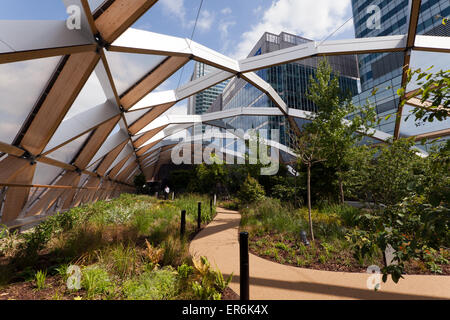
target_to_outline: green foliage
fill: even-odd
[[[192,288],[194,295],[197,299],[204,300],[221,300],[221,293],[228,285],[232,279],[232,274],[225,280],[221,272],[218,270],[215,271],[211,269],[211,266],[207,258],[202,256],[198,259],[194,259],[193,261],[195,269],[197,276],[197,280],[192,283]]]
[[[224,279],[223,275],[220,270],[217,269],[214,273],[215,279],[215,285],[219,291],[219,292],[223,292],[228,286],[232,279],[233,275],[233,273],[226,279]]]
[[[248,175],[246,179],[242,185],[240,190],[238,194],[240,200],[244,203],[250,203],[262,200],[265,196],[265,192],[263,188],[258,182],[257,180]]]
[[[3,256],[14,256],[14,255],[16,251],[16,244],[18,240],[18,230],[12,231],[5,226],[0,224],[0,257]]]
[[[404,199],[403,201],[397,204],[387,206],[383,211],[376,211],[368,212],[364,218],[371,223],[365,223],[362,230],[354,230],[352,234],[349,234],[349,240],[353,243],[356,255],[360,257],[370,256],[372,248],[378,247],[381,251],[385,251],[389,244],[394,249],[394,263],[386,266],[382,269],[384,282],[390,274],[394,282],[398,282],[402,275],[405,269],[405,264],[413,259],[423,259],[423,251],[432,249],[438,250],[450,243],[450,210],[447,205],[435,207],[424,202],[424,196],[413,196]]]
[[[121,278],[125,278],[130,277],[138,273],[139,269],[142,264],[142,257],[138,252],[135,246],[130,243],[128,245],[124,245],[122,242],[117,245],[113,246],[107,250],[101,253],[99,260],[103,266],[106,266],[108,270],[115,274]]]
[[[81,284],[84,289],[86,289],[88,298],[91,299],[98,295],[104,294],[108,295],[112,293],[114,289],[114,286],[107,271],[99,266],[95,265],[84,268],[82,271],[82,277]]]
[[[188,265],[184,263],[182,265],[178,266],[177,270],[179,277],[183,278],[181,279],[186,279],[194,272],[194,268],[191,266]]]
[[[188,192],[198,192],[206,194],[219,193],[223,187],[227,185],[227,171],[224,164],[220,164],[215,162],[211,164],[201,164],[195,167],[195,179],[189,181]]]
[[[123,292],[126,299],[137,300],[169,300],[174,298],[178,294],[177,277],[175,272],[170,267],[158,270],[145,272],[135,279],[126,281],[123,285]]]
[[[62,264],[56,268],[57,274],[66,282],[69,276],[68,274],[68,270],[70,265],[68,264]]]
[[[161,243],[161,247],[164,251],[162,261],[162,265],[167,265],[176,266],[185,263],[188,259],[187,249],[186,242],[178,237],[171,236],[166,239]]]
[[[429,72],[433,67],[433,66],[425,70],[417,69],[415,70],[407,69],[407,81],[405,85],[398,94],[401,96],[405,93],[407,84],[408,84],[414,80],[419,87],[413,94],[409,95],[408,99],[415,97],[419,99],[422,103],[429,102],[426,108],[417,108],[413,109],[412,113],[415,117],[416,122],[419,124],[423,122],[444,121],[449,117],[450,113],[450,70],[441,70],[435,73]],[[402,102],[403,106],[406,102],[405,98]]]
[[[353,158],[350,164],[350,169],[346,177],[354,193],[360,199],[367,201],[372,201],[378,204],[389,205],[397,203],[410,193],[410,188],[423,184],[423,178],[427,167],[426,160],[417,155],[413,148],[415,142],[410,139],[398,139],[387,145],[378,146],[371,149],[365,146],[361,147],[353,148],[351,154]]]
[[[173,299],[178,298],[189,299],[196,298],[193,287],[194,282],[203,283],[210,287],[211,298],[220,298],[222,288],[229,283],[215,271],[210,270],[202,276],[190,265],[192,261],[188,251],[189,245],[187,241],[196,230],[197,206],[198,201],[202,201],[202,214],[203,222],[208,223],[215,214],[215,207],[210,208],[210,197],[199,195],[182,195],[174,201],[158,201],[148,196],[123,194],[119,198],[81,206],[51,217],[25,233],[17,235],[1,228],[0,248],[4,249],[8,240],[16,255],[8,254],[10,265],[0,264],[0,282],[7,285],[12,279],[38,280],[33,267],[54,265],[55,274],[65,282],[68,278],[67,271],[70,264],[79,265],[82,269],[81,285],[84,290],[79,294],[89,299]],[[187,209],[187,233],[185,238],[179,239],[179,221],[181,209]],[[45,257],[41,255],[45,248]],[[151,244],[149,249],[146,243]]]
[[[335,168],[340,187],[341,199],[342,204],[344,200],[342,176],[346,169],[348,161],[348,150],[362,139],[361,134],[355,134],[355,132],[369,133],[375,122],[376,114],[374,107],[367,103],[364,107],[357,107],[351,101],[350,97],[346,97],[339,87],[339,74],[333,75],[331,67],[325,59],[320,61],[317,70],[315,80],[312,76],[310,79],[307,97],[314,102],[318,109],[317,113],[305,127],[305,131],[309,132],[305,136],[310,138],[304,142],[300,141],[299,146],[296,148],[305,165],[312,165],[312,160],[325,161],[326,166]],[[310,159],[305,158],[305,153]]]
[[[301,181],[298,177],[294,177],[273,176],[271,179],[272,185],[270,189],[270,196],[279,199],[284,202],[290,202],[296,206],[301,206],[305,192],[305,188]]]
[[[203,281],[200,283],[196,281],[192,283],[192,289],[196,297],[201,300],[220,300],[221,298],[221,294],[217,292],[214,288],[209,286]]]
[[[47,272],[45,271],[40,270],[36,272],[35,276],[36,286],[38,290],[41,290],[45,288],[46,284],[45,285],[47,274]]]

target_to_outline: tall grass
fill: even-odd
[[[298,238],[301,231],[308,229],[308,210],[305,208],[296,209],[289,205],[282,204],[278,199],[266,198],[241,210],[242,215],[241,226],[245,229],[256,234],[273,233],[285,233]],[[359,214],[359,210],[346,205],[328,205],[323,207],[313,209],[312,214],[313,226],[316,231],[318,236],[324,239],[332,239],[338,237],[343,237],[346,231],[346,226],[353,226],[353,224]]]
[[[189,269],[192,264],[188,241],[196,231],[198,202],[202,201],[202,222],[206,223],[212,220],[216,208],[211,208],[209,198],[201,195],[183,195],[174,201],[161,201],[152,197],[123,194],[118,198],[107,202],[103,201],[78,207],[51,217],[27,233],[16,235],[9,234],[2,229],[2,237],[6,240],[0,241],[0,252],[7,252],[12,257],[9,264],[0,265],[0,278],[3,283],[9,283],[16,274],[25,274],[28,269],[32,270],[31,277],[37,281],[33,270],[38,266],[53,271],[63,281],[67,280],[67,271],[70,264],[82,267],[82,286],[86,293],[85,298],[92,299],[102,298],[111,299],[115,298],[136,299],[170,299],[174,297],[195,298],[191,284],[193,276],[198,281],[197,275],[190,274],[183,278],[178,276],[176,271],[180,266],[184,266],[181,270]],[[186,235],[180,239],[180,210],[187,210],[186,224]],[[44,277],[39,273],[39,280]],[[43,252],[46,258],[41,259]]]

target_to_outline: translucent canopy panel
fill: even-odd
[[[89,132],[76,139],[65,145],[48,154],[47,156],[53,159],[66,163],[71,164],[74,159],[75,155],[80,151],[80,149],[84,144],[88,138],[90,134],[90,132]]]
[[[450,128],[450,117],[443,121],[439,121],[436,119],[432,122],[415,121],[415,116],[411,114],[415,108],[412,106],[406,105],[402,115],[402,120],[400,128],[400,134],[403,136],[413,136],[442,130]],[[428,73],[436,73],[442,70],[448,70],[450,65],[450,54],[446,53],[428,52],[417,51],[413,50],[411,55],[410,68],[414,70],[420,69]],[[420,83],[424,83],[428,81],[424,78],[418,81],[417,74],[408,85],[406,91],[409,92],[420,87]],[[433,96],[431,95],[429,99],[432,100]],[[419,94],[418,99],[422,98]]]
[[[104,158],[105,157],[101,158],[94,162],[89,165],[86,169],[92,171],[96,169],[96,168],[101,162]]]
[[[353,104],[363,107],[369,105],[375,108],[380,124],[375,128],[390,134],[394,133],[397,110],[401,99],[397,93],[401,86],[402,74],[402,70],[404,62],[404,53],[400,52],[394,52],[392,53],[378,53],[366,55],[357,55],[357,59],[359,66],[359,70],[360,78],[357,83],[359,93],[353,96]],[[344,78],[340,80],[340,86],[352,84],[352,78]]]
[[[1,114],[0,121],[0,141],[7,143],[12,143],[26,119],[32,110],[40,96],[46,87],[47,83],[52,76],[61,58],[61,57],[46,58],[5,64],[0,64],[0,110]]]
[[[121,95],[124,93],[166,59],[166,56],[127,53],[106,51],[106,55],[118,94]]]
[[[78,187],[83,187],[86,183],[88,179],[90,176],[87,174],[82,174],[80,180],[78,184]]]
[[[436,36],[450,36],[450,24],[442,24],[443,18],[448,18],[450,15],[450,9],[448,0],[436,0],[432,1],[422,1],[421,6],[418,23],[417,29],[417,33],[420,34]]]
[[[179,69],[172,75],[157,87],[154,91],[156,92],[170,90],[174,90],[183,85],[199,77],[194,77],[194,67],[197,62],[191,60],[181,68]]]
[[[89,164],[90,165],[110,152],[119,145],[123,143],[124,141],[128,140],[128,136],[125,132],[124,130],[120,130],[120,128],[119,123],[112,131],[107,138],[104,143],[100,146],[99,147],[96,154],[95,155],[91,160]]]
[[[145,114],[151,110],[149,109],[144,109],[140,110],[132,112],[128,112],[124,113],[126,119],[129,126],[131,125],[137,120]]]
[[[79,114],[97,106],[103,103],[107,100],[99,80],[95,72],[93,72],[79,94],[63,120],[64,121],[73,117]]]
[[[166,116],[169,115],[187,115],[188,113],[188,106],[186,102],[187,101],[180,101],[180,102],[171,107],[171,108],[162,114],[151,122],[140,131],[140,133],[141,133],[166,125],[169,120]]]
[[[107,171],[107,172],[113,168],[121,161],[131,153],[133,152],[133,149],[130,143],[128,143],[125,147],[119,154],[110,166]]]
[[[49,185],[53,183],[58,176],[62,173],[63,169],[59,168],[60,167],[53,166],[38,162],[36,166],[35,174],[34,175],[32,184],[36,185]]]
[[[106,1],[102,0],[88,0],[89,6],[92,12],[94,12]]]
[[[156,141],[158,141],[167,137],[174,134],[184,130],[192,126],[191,122],[186,124],[184,123],[181,124],[173,124],[169,125],[162,130],[157,133],[152,137],[140,146],[140,147],[144,147]],[[137,139],[141,136],[136,136]]]
[[[432,132],[448,129],[450,128],[450,117],[442,121],[435,120],[432,122],[425,122],[421,121],[419,122],[415,121],[415,116],[411,114],[414,109],[414,107],[407,105],[404,106],[402,117],[402,121],[400,127],[400,132],[401,136],[414,136]]]
[[[185,129],[175,133],[168,136],[162,141],[162,145],[168,145],[174,143],[176,143],[183,139],[187,139],[186,138],[188,134],[187,129],[186,131]]]
[[[446,53],[432,52],[428,52],[413,50],[411,54],[410,67],[413,70],[421,69],[423,71],[430,69],[425,72],[431,73],[435,73],[441,70],[449,70],[450,66],[450,54]],[[407,87],[407,92],[418,88],[417,77],[414,77]],[[423,78],[421,82],[426,82]]]
[[[133,156],[131,156],[125,163],[122,167],[118,173],[116,177],[121,174],[124,170],[134,162],[136,161],[136,158]]]

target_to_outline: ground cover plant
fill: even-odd
[[[309,225],[309,216],[307,207],[297,208],[284,204],[278,199],[265,198],[264,200],[242,207],[240,211],[242,215],[241,229],[250,232],[250,251],[257,255],[279,263],[302,267],[332,271],[365,272],[368,266],[375,265],[382,267],[384,263],[382,251],[379,247],[373,245],[371,254],[364,255],[356,254],[360,251],[355,250],[355,246],[364,246],[364,242],[353,242],[354,232],[363,228],[369,214],[366,209],[358,209],[347,205],[325,204],[319,205],[312,209],[312,217],[314,221],[315,241],[309,240],[309,246],[302,242],[300,234],[302,230],[308,231]],[[439,250],[427,250],[426,254],[415,258],[405,264],[404,270],[405,274],[450,274],[450,266],[448,260],[450,256],[449,250],[443,247]]]
[[[220,299],[230,279],[224,280],[219,270],[210,267],[206,258],[190,256],[188,249],[190,241],[197,231],[197,203],[202,200],[202,225],[210,222],[215,215],[215,208],[209,208],[210,200],[207,196],[193,195],[183,195],[172,201],[162,201],[149,196],[124,194],[117,199],[82,206],[51,217],[27,232],[19,234],[3,228],[0,241],[0,299]],[[187,211],[185,236],[180,236],[180,212],[183,208]]]

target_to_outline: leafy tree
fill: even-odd
[[[323,150],[320,144],[320,139],[319,135],[305,131],[299,136],[295,137],[294,144],[294,150],[297,156],[297,163],[298,167],[305,164],[307,171],[307,200],[309,219],[309,223],[311,239],[314,240],[313,224],[312,220],[311,209],[311,169],[314,164],[325,161],[325,158],[322,158]]]
[[[384,282],[390,274],[394,282],[398,282],[404,272],[406,263],[414,259],[422,259],[436,272],[440,272],[434,260],[444,259],[438,254],[430,254],[430,252],[437,252],[450,243],[450,209],[448,201],[450,197],[449,157],[450,143],[432,148],[428,157],[424,158],[416,154],[412,147],[415,142],[411,139],[400,139],[389,145],[373,148],[363,146],[356,148],[352,153],[357,156],[348,173],[353,176],[348,180],[354,182],[352,188],[369,199],[384,205],[373,208],[358,218],[359,229],[354,230],[346,236],[352,242],[356,257],[370,256],[378,250],[385,251],[388,245],[394,249],[394,261],[382,269]]]
[[[259,201],[263,199],[265,195],[265,192],[263,187],[259,184],[257,180],[249,175],[248,175],[246,179],[242,185],[240,190],[238,194],[240,200],[244,203],[249,203]]]
[[[367,178],[364,188],[370,192],[371,200],[378,204],[389,205],[393,205],[399,202],[408,195],[413,187],[418,187],[425,172],[425,161],[412,148],[415,144],[414,139],[398,139],[387,145],[382,145],[377,148],[378,154],[374,161],[373,165],[367,168],[369,176]]]
[[[220,189],[227,185],[227,173],[224,164],[220,164],[215,162],[211,164],[201,164],[196,167],[196,171],[195,178],[191,183],[190,190],[205,193],[218,193],[223,190]]]
[[[348,153],[351,148],[363,138],[360,134],[354,134],[357,132],[369,134],[370,129],[375,121],[376,115],[374,108],[368,104],[363,107],[358,107],[353,104],[350,99],[343,94],[339,86],[339,74],[333,75],[331,67],[326,60],[321,60],[318,66],[315,78],[311,77],[307,97],[314,102],[318,109],[316,115],[308,125],[306,130],[317,134],[320,139],[319,143],[324,151],[323,155],[327,165],[336,168],[339,187],[340,198],[340,202],[344,204],[343,174],[347,166],[349,160]]]
[[[369,200],[372,198],[371,194],[371,190],[367,188],[367,187],[371,180],[374,163],[375,155],[378,151],[377,148],[366,145],[357,145],[350,148],[347,154],[348,156],[348,170],[344,173],[343,178],[346,184],[346,196],[351,198],[354,200]]]

